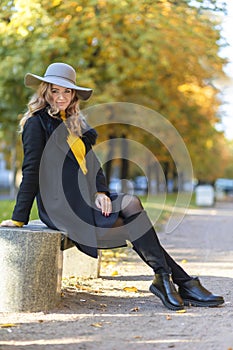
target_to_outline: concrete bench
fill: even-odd
[[[100,266],[100,260],[92,258],[80,252],[62,232],[50,229],[38,220],[36,220],[21,228],[16,228],[0,227],[0,312],[27,312],[46,311],[55,307],[58,303],[61,297],[61,286],[62,278],[71,276],[84,277],[98,277]]]

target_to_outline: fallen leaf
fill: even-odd
[[[6,323],[4,324],[0,324],[0,328],[7,328],[16,327],[17,325],[13,323]]]
[[[92,289],[90,287],[84,286],[81,285],[76,283],[75,286],[76,288],[82,290],[91,291]]]
[[[91,292],[98,294],[104,293],[103,292],[103,290],[99,289],[97,290],[92,290]]]
[[[139,307],[135,307],[131,309],[130,312],[137,312],[141,309]]]
[[[118,270],[117,272],[116,270],[112,272],[111,275],[112,276],[117,276],[118,274]]]
[[[90,325],[97,328],[100,328],[104,325],[100,322],[98,323],[94,323]]]
[[[169,315],[167,315],[166,318],[167,320],[171,320],[173,318]]]
[[[92,293],[102,293],[102,290],[98,289],[99,290],[92,289],[92,288],[87,286],[83,286],[79,284],[75,284],[75,288],[79,289],[77,290],[82,290]]]
[[[115,255],[116,258],[125,258],[128,256],[124,253],[122,253],[116,252]]]
[[[138,289],[135,287],[124,287],[123,290],[127,292],[138,292]]]
[[[115,253],[114,255],[114,252],[113,252],[109,250],[109,251],[102,252],[103,258],[108,257],[114,257]]]
[[[180,310],[176,310],[176,313],[186,313],[186,310],[184,309]]]
[[[189,262],[185,259],[184,259],[180,262],[182,263],[186,263]]]

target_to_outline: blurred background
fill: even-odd
[[[108,102],[126,102],[135,103],[149,108],[161,114],[175,127],[183,139],[191,157],[194,173],[192,183],[181,186],[183,191],[193,189],[197,186],[212,186],[219,200],[231,200],[233,192],[233,136],[231,99],[232,83],[232,40],[231,36],[232,8],[231,1],[211,0],[162,0],[158,1],[132,0],[40,0],[1,0],[0,12],[0,196],[2,200],[15,197],[21,177],[22,152],[21,137],[18,132],[18,123],[26,109],[26,105],[32,92],[24,87],[23,78],[28,71],[42,76],[49,63],[62,61],[72,65],[78,72],[77,83],[94,89],[93,97],[82,108]],[[144,196],[149,190],[156,194],[166,191],[171,194],[177,192],[177,171],[173,160],[165,146],[139,129],[120,125],[104,125],[97,130],[99,135],[98,143],[120,137],[123,141],[118,149],[107,149],[105,155],[113,154],[112,161],[102,162],[111,190],[119,191],[123,188]],[[165,182],[143,173],[138,165],[127,160],[127,148],[123,140],[130,137],[144,145],[154,154],[163,170]],[[150,170],[150,164],[138,154],[138,163]]]

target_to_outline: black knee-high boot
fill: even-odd
[[[163,250],[166,261],[171,270],[173,281],[173,282],[179,286],[186,282],[187,282],[193,279],[193,277],[192,277],[186,273],[182,267],[176,263],[174,259],[170,256],[164,248],[162,248]]]
[[[166,260],[164,253],[154,229],[145,211],[144,210],[140,212],[124,219],[124,223],[128,226],[126,226],[129,233],[131,243],[133,244],[133,248],[144,261],[153,269],[155,273],[162,271],[167,273],[171,272]]]
[[[142,259],[144,261],[154,270],[155,274],[154,279],[150,287],[150,291],[161,299],[161,300],[166,307],[173,310],[178,310],[183,309],[183,302],[174,285],[171,276],[171,269],[167,263],[165,255],[155,231],[145,211],[144,210],[123,220],[127,228],[133,248]]]
[[[155,272],[155,277],[150,287],[150,291],[161,299],[164,305],[170,309],[175,310],[183,309],[183,305],[204,306],[217,306],[224,303],[224,298],[221,296],[213,294],[204,287],[203,287],[198,278],[194,278],[188,275],[172,258],[161,245],[159,241],[156,233],[145,211],[140,212],[140,219],[136,220],[137,217],[139,217],[139,213],[129,217],[124,220],[130,234],[133,248],[138,254]],[[173,282],[179,286],[179,295],[173,283]],[[148,232],[144,233],[146,228]],[[142,235],[140,238],[140,231]]]

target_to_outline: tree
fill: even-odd
[[[233,141],[228,141],[229,147],[229,153],[231,154],[227,155],[228,160],[229,158],[230,160],[230,162],[229,160],[225,169],[225,171],[223,175],[223,177],[229,178],[233,179]]]
[[[2,0],[1,7],[0,39],[2,43],[0,50],[0,69],[2,73],[0,85],[0,125],[3,130],[10,129],[15,130],[18,122],[18,115],[24,110],[30,91],[23,87],[23,78],[27,70],[42,75],[49,62],[66,61],[78,69],[78,83],[94,88],[94,94],[90,104],[118,101],[125,101],[139,104],[152,108],[166,117],[177,129],[185,141],[194,164],[194,171],[199,176],[207,178],[215,176],[208,161],[211,151],[208,145],[212,142],[216,148],[215,161],[220,162],[224,154],[226,145],[222,135],[215,130],[215,125],[218,120],[219,92],[214,83],[217,78],[224,77],[223,67],[226,61],[219,56],[220,38],[218,20],[214,14],[224,10],[224,1],[202,0],[194,2],[190,0],[177,1],[167,0],[156,1],[134,0],[121,1],[91,0],[53,0],[49,2],[36,0],[32,2],[25,0]],[[158,158],[168,160],[169,156],[162,147],[158,148],[153,144],[149,145],[149,139],[135,131],[134,137],[140,142],[145,142],[150,149],[154,149]],[[106,125],[105,134],[109,137],[111,132]]]

